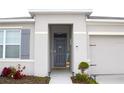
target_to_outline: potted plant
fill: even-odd
[[[70,66],[70,57],[69,50],[66,55],[66,67],[69,68]]]
[[[78,69],[80,69],[83,74],[85,70],[89,68],[89,64],[86,62],[81,62],[79,65]]]

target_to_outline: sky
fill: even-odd
[[[30,16],[28,12],[30,8],[31,9],[92,9],[93,11],[92,16],[105,16],[120,17],[124,17],[124,0],[0,0],[0,18],[13,17],[26,17]]]

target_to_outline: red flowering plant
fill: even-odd
[[[6,77],[11,73],[11,69],[6,67],[5,66],[2,72],[1,76]]]
[[[14,79],[20,79],[24,77],[26,75],[22,74],[23,70],[27,67],[23,66],[22,68],[20,64],[18,64],[17,69],[13,67],[4,67],[3,71],[2,72],[1,76]]]
[[[20,79],[24,77],[26,76],[23,74],[22,75],[23,69],[24,71],[26,67],[24,65],[22,68],[20,64],[18,64],[17,70],[18,69],[15,74],[13,78],[16,79]]]

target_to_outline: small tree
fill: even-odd
[[[89,68],[89,64],[86,62],[81,62],[79,65],[78,69],[81,70],[81,71],[83,74],[85,70]]]

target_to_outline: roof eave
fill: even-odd
[[[35,9],[32,10],[33,9],[29,10],[30,15],[33,17],[37,14],[64,14],[62,15],[67,14],[82,14],[88,16],[92,13],[92,10],[90,9],[85,9],[81,10],[77,9],[71,10],[64,9],[66,10],[39,10],[41,9],[37,10],[39,9],[35,10]]]
[[[114,23],[124,23],[124,20],[116,19],[86,19],[87,22],[101,22]]]
[[[36,21],[33,19],[0,19],[0,23],[34,23]]]

